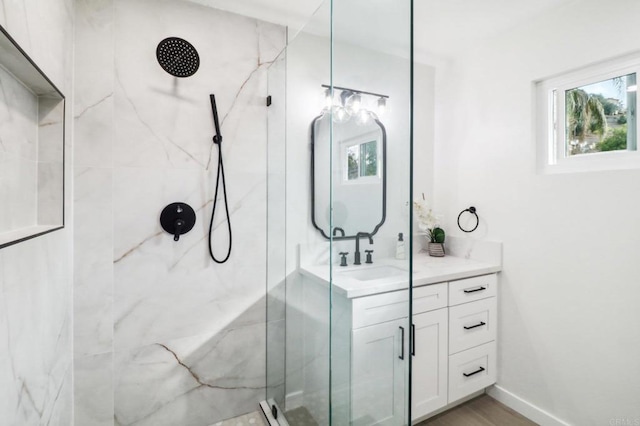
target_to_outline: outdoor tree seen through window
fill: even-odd
[[[636,74],[633,73],[565,91],[565,98],[566,118],[565,122],[566,138],[566,151],[568,156],[599,152],[625,150],[635,150],[636,142],[635,106],[636,86]]]

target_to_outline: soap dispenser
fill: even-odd
[[[399,233],[396,248],[396,256],[395,254],[396,259],[403,260],[406,258],[405,249],[405,243],[403,239],[403,233]]]

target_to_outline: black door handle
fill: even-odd
[[[399,355],[399,359],[404,360],[404,345],[405,331],[403,327],[401,326],[400,325],[401,335],[401,354]]]
[[[415,356],[415,324],[411,324],[411,355],[414,356]]]
[[[471,293],[486,290],[486,287],[481,286],[481,287],[471,290],[464,290],[464,293]]]
[[[486,370],[483,367],[479,367],[479,369],[473,372],[469,373],[464,373],[462,374],[466,377],[469,377],[479,373]]]
[[[481,321],[480,323],[472,326],[464,326],[463,328],[467,330],[474,329],[472,328],[480,327],[486,325],[486,323]]]

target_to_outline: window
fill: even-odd
[[[637,76],[640,72],[640,55],[605,62],[537,83],[539,157],[545,161],[539,166],[546,171],[582,171],[627,168],[640,168],[640,156],[637,150]]]
[[[380,144],[378,140],[379,132],[371,132],[366,134],[355,137],[345,141],[341,142],[342,149],[343,169],[343,183],[372,183],[380,180]]]

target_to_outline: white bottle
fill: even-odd
[[[403,260],[406,258],[405,249],[405,243],[403,239],[403,233],[399,233],[396,248],[396,256],[395,254],[396,259]]]

